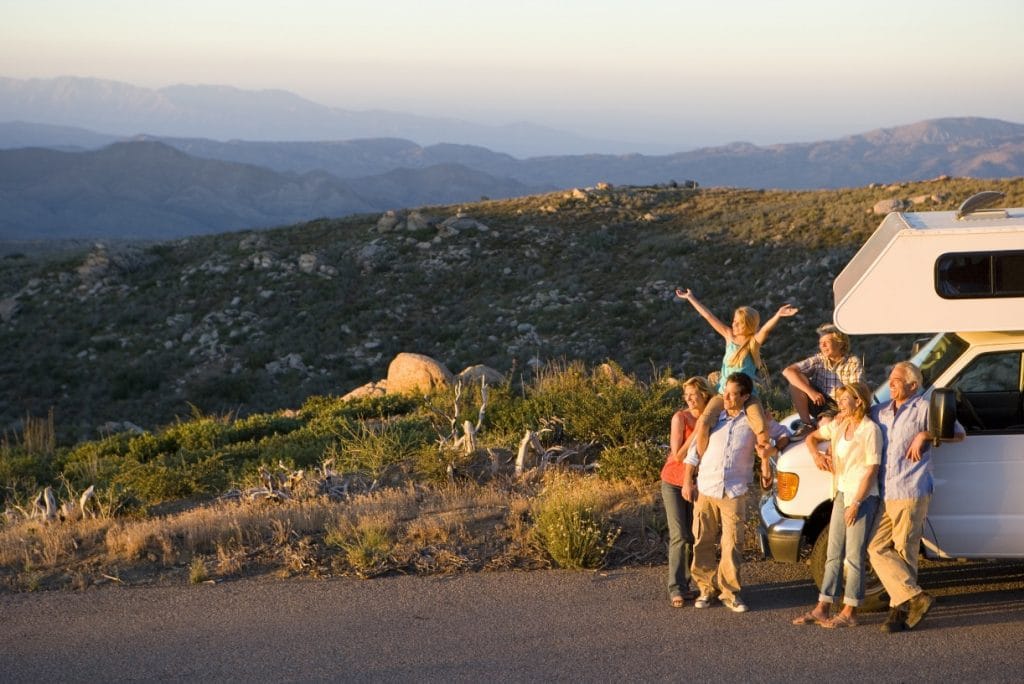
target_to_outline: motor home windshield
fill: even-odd
[[[920,368],[924,379],[924,390],[931,388],[937,378],[967,350],[969,345],[959,336],[953,333],[944,333],[933,338],[913,356],[910,360]],[[891,398],[887,379],[877,389],[874,394],[874,403],[887,403]]]

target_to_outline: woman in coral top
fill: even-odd
[[[690,563],[693,541],[693,504],[682,497],[682,489],[684,482],[684,460],[697,422],[713,394],[706,379],[701,377],[693,377],[683,382],[683,397],[687,407],[675,413],[671,421],[670,447],[668,456],[661,472],[661,490],[666,512],[669,533],[668,552],[668,591],[672,607],[683,608],[685,597],[695,595],[690,585]]]

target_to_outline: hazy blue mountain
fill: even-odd
[[[532,188],[588,186],[604,181],[619,184],[646,184],[693,179],[704,185],[796,189],[852,187],[870,183],[920,180],[942,175],[986,178],[1024,176],[1024,125],[976,117],[935,120],[863,133],[831,141],[764,146],[741,143],[669,155],[581,155],[536,157],[521,159],[473,145],[440,144],[423,147],[408,139],[388,138],[311,142],[218,141],[198,138],[160,138],[140,135],[139,139],[158,140],[196,157],[257,165],[283,172],[325,171],[339,178],[361,178],[401,169],[424,169],[438,165],[460,165],[496,178],[512,178]],[[86,132],[74,137],[62,128],[53,130],[50,148],[87,143]],[[0,142],[21,135],[26,125],[0,124]],[[47,141],[46,126],[34,126],[33,143],[42,145]]]
[[[258,166],[193,157],[161,143],[150,141],[116,143],[97,151],[70,152],[33,148],[0,151],[0,239],[15,240],[96,237],[164,239],[185,235],[217,233],[236,229],[266,227],[327,216],[334,217],[418,205],[434,201],[456,202],[527,194],[533,190],[513,180],[495,178],[452,164],[384,174],[379,178],[342,180],[322,171],[300,173],[280,172]]]
[[[943,175],[989,178],[1024,175],[1024,125],[982,118],[955,118],[929,121],[850,136],[838,140],[760,147],[745,142],[669,155],[581,155],[535,157],[522,160],[475,146],[443,144],[421,147],[408,140],[385,139],[314,143],[261,142],[161,139],[168,144],[198,156],[239,161],[295,172],[323,169],[340,177],[353,177],[399,168],[423,168],[438,164],[459,164],[493,176],[513,178],[529,185],[557,187],[590,186],[602,181],[618,184],[650,184],[693,179],[704,185],[796,189],[852,187],[877,182],[921,180]]]
[[[260,165],[280,171],[304,172],[314,170],[323,170],[342,178],[356,178],[384,173],[398,169],[421,169],[440,164],[460,164],[489,174],[505,176],[518,175],[523,182],[530,184],[529,179],[521,171],[521,163],[512,156],[477,146],[449,144],[440,144],[422,147],[409,140],[397,138],[385,138],[313,142],[267,142],[234,140],[223,142],[206,139],[181,139],[143,136],[139,138],[157,140],[193,156]]]
[[[57,126],[19,121],[0,122],[0,149],[11,149],[29,147],[43,147],[53,149],[75,150],[96,149],[121,140],[122,136],[102,134],[83,128],[68,126]]]
[[[497,126],[489,126],[450,118],[428,117],[383,110],[354,111],[324,106],[282,90],[245,90],[221,85],[178,85],[160,89],[148,89],[125,83],[91,78],[63,77],[51,79],[0,79],[0,121],[29,121],[54,125],[82,127],[110,134],[257,140],[340,140],[388,137],[410,138],[423,146],[443,142],[478,145],[520,156],[637,149],[636,145],[586,137],[526,122]]]

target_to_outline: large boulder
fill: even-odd
[[[875,215],[885,215],[891,212],[897,212],[902,211],[908,207],[908,203],[905,200],[897,198],[892,198],[890,199],[884,199],[875,203],[872,210]]]
[[[435,226],[437,220],[432,217],[425,215],[418,211],[411,211],[406,218],[406,230],[412,232],[429,229]]]
[[[420,392],[428,393],[435,389],[450,386],[454,380],[454,376],[443,364],[425,355],[404,352],[397,355],[389,365],[387,377],[387,390],[389,394],[396,394]]]
[[[377,232],[382,233],[387,233],[395,230],[404,219],[403,215],[393,210],[388,210],[378,220],[376,227]]]
[[[298,261],[299,270],[304,273],[311,274],[315,273],[323,264],[323,259],[319,254],[313,253],[304,253],[299,256]]]

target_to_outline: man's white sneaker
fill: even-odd
[[[711,603],[714,599],[714,597],[706,595],[701,594],[694,602],[694,608],[702,609],[710,607]]]
[[[748,607],[739,596],[737,596],[731,599],[726,599],[722,601],[723,605],[734,612],[741,613],[748,611]]]

